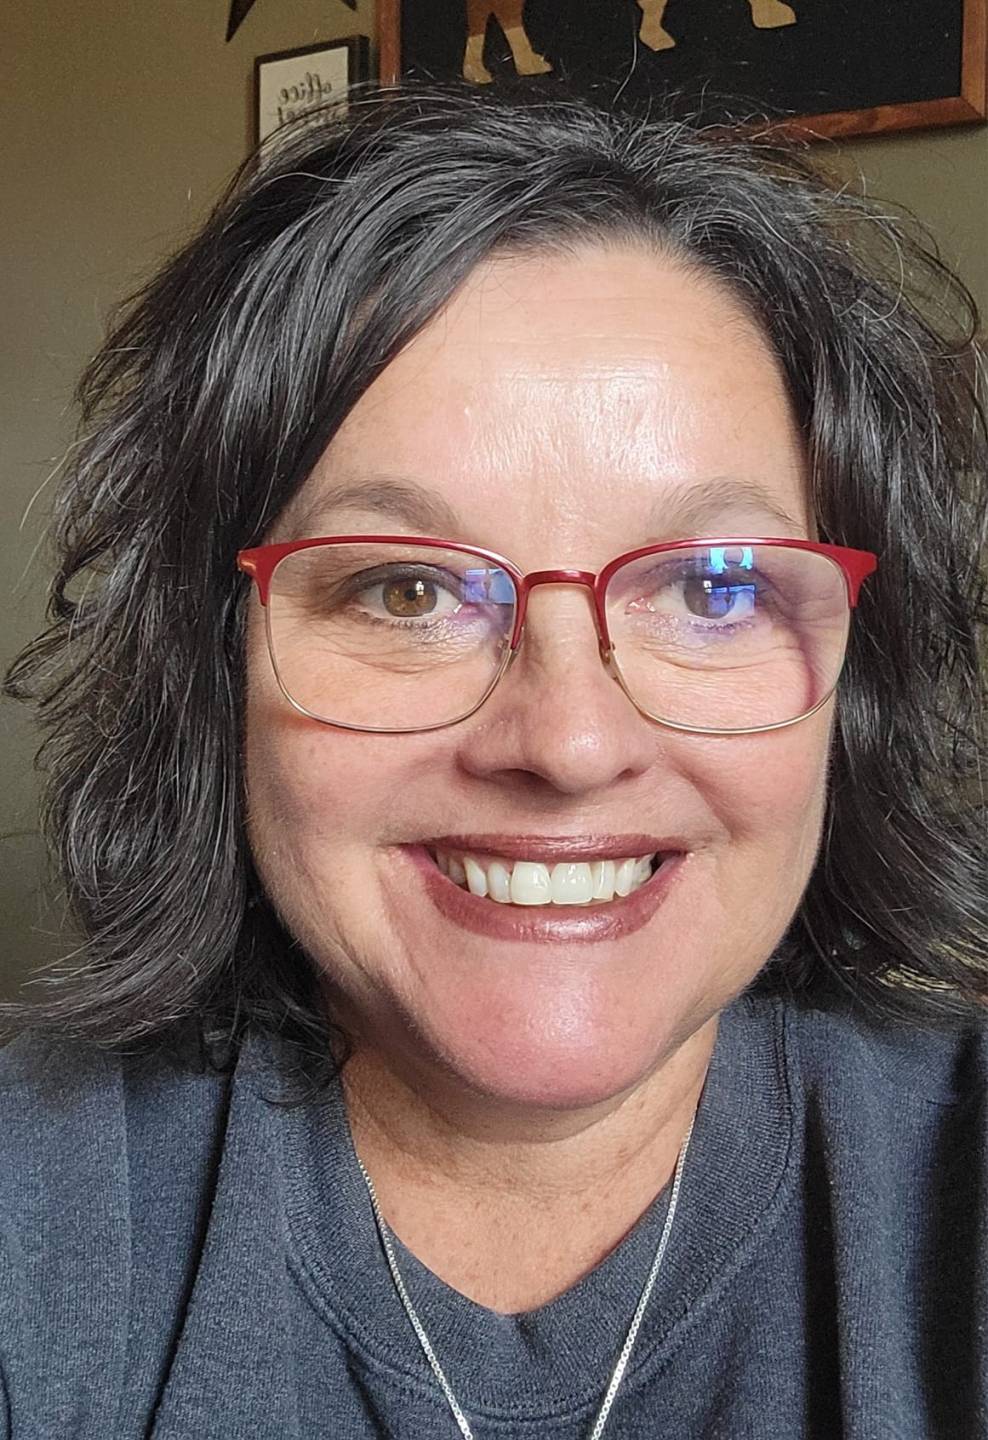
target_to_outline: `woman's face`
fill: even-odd
[[[751,982],[789,925],[809,876],[820,839],[833,704],[789,728],[753,735],[703,736],[665,730],[638,713],[601,663],[588,590],[551,584],[533,590],[521,650],[490,699],[470,718],[443,730],[393,735],[343,731],[306,718],[281,697],[266,652],[261,606],[253,596],[248,631],[247,769],[250,837],[261,877],[284,922],[324,973],[333,1006],[361,1047],[409,1073],[450,1076],[491,1101],[574,1109],[604,1103],[644,1080]],[[269,540],[347,533],[432,533],[362,502],[359,492],[384,477],[412,482],[456,512],[458,541],[495,550],[528,572],[560,566],[596,571],[615,555],[643,544],[703,535],[811,536],[802,450],[777,364],[762,338],[724,290],[668,260],[632,249],[593,249],[572,257],[499,258],[476,271],[451,303],[380,375],[356,405]],[[595,935],[484,934],[437,902],[429,842],[449,835],[476,837],[476,849],[496,854],[500,837],[525,837],[535,859],[544,840],[643,835],[675,855],[658,905],[644,922]],[[344,482],[359,490],[352,502],[317,515],[319,498]],[[518,917],[552,915],[518,906]]]

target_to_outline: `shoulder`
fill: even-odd
[[[0,1047],[0,1106],[16,1104],[32,1094],[53,1099],[60,1091],[64,1092],[66,1080],[82,1076],[87,1079],[106,1078],[115,1067],[114,1057],[93,1046],[27,1032]]]
[[[856,1004],[826,1001],[809,1005],[804,998],[761,995],[753,1002],[757,1012],[773,1018],[774,1068],[763,1066],[765,1092],[780,1081],[785,1120],[785,1193],[812,1221],[813,1234],[832,1236],[835,1253],[858,1255],[866,1269],[872,1263],[867,1254],[886,1255],[891,1237],[937,1247],[930,1226],[940,1238],[952,1234],[983,1264],[988,1172],[988,1027],[976,1025],[949,1030],[886,1021]]]
[[[988,1014],[983,1025],[971,1025],[949,1029],[887,1020],[848,1000],[818,1008],[791,1001],[778,1001],[783,1017],[791,1063],[806,1087],[846,1096],[855,1095],[876,1105],[891,1103],[938,1110],[959,1108],[985,1093],[988,1082]]]
[[[88,1310],[99,1305],[107,1316],[123,1311],[129,1303],[125,1291],[135,1255],[152,1249],[159,1237],[148,1232],[151,1215],[162,1234],[180,1233],[193,1240],[222,1146],[229,1084],[226,1076],[199,1072],[162,1055],[120,1055],[78,1042],[24,1034],[0,1051],[0,1349],[61,1344],[67,1327],[84,1327]]]
[[[25,1182],[34,1174],[45,1154],[57,1162],[59,1169],[70,1170],[77,1164],[93,1136],[106,1133],[121,1110],[121,1077],[119,1060],[92,1047],[26,1034],[0,1049],[0,1211],[7,1211],[16,1198],[12,1191],[23,1193]]]
[[[81,1196],[114,1210],[126,1202],[135,1170],[162,1149],[195,1154],[200,1133],[208,1146],[226,1095],[224,1077],[194,1072],[161,1055],[124,1056],[84,1043],[26,1033],[0,1049],[0,1216],[7,1216],[7,1232],[17,1216],[30,1226],[73,1197],[71,1208],[77,1213]]]
[[[24,1035],[0,1051],[0,1369],[30,1415],[62,1414],[68,1397],[102,1417],[91,1433],[114,1433],[112,1414],[129,1356],[127,1339],[145,1304],[159,1306],[175,1324],[204,1224],[223,1140],[229,1085],[226,1076],[200,1072],[161,1055],[119,1055],[80,1043]]]
[[[0,1363],[15,1382],[55,1351],[64,1356],[71,1337],[85,1329],[86,1316],[115,1300],[109,1275],[124,1250],[121,1241],[126,1228],[126,1156],[119,1062],[95,1049],[24,1035],[0,1051]]]

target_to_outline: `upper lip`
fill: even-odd
[[[614,859],[683,851],[688,848],[682,840],[639,833],[601,836],[550,836],[534,834],[475,833],[439,836],[420,842],[428,849],[459,853],[499,855],[509,859],[553,863],[576,862],[598,859]]]

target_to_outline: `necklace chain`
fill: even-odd
[[[682,1173],[695,1121],[694,1115],[681,1147],[674,1175],[669,1205],[661,1237],[627,1334],[589,1440],[599,1440],[619,1386],[624,1375],[665,1250],[676,1209]],[[374,1185],[362,1161],[358,1155],[357,1161],[367,1187],[378,1231],[396,1289],[423,1351],[448,1403],[464,1440],[474,1440],[473,1433],[435,1354],[424,1328],[412,1304],[398,1266],[389,1228],[383,1218]]]

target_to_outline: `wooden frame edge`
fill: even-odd
[[[826,138],[857,139],[879,134],[902,133],[907,131],[977,123],[985,118],[984,108],[978,109],[964,96],[951,96],[928,101],[920,101],[848,111],[837,111],[808,116],[795,117],[790,121],[781,121],[778,128],[805,139],[808,131],[814,137]]]
[[[400,52],[401,0],[377,0],[378,58],[379,82],[383,85],[395,85],[400,77]]]
[[[972,106],[977,118],[988,119],[988,0],[965,0],[961,84],[961,96]]]
[[[808,134],[822,138],[863,138],[868,136],[988,121],[988,0],[964,0],[960,94],[936,99],[795,117],[790,121],[778,121],[778,128],[805,139]],[[378,67],[380,84],[395,85],[400,80],[401,30],[401,0],[378,0]]]

